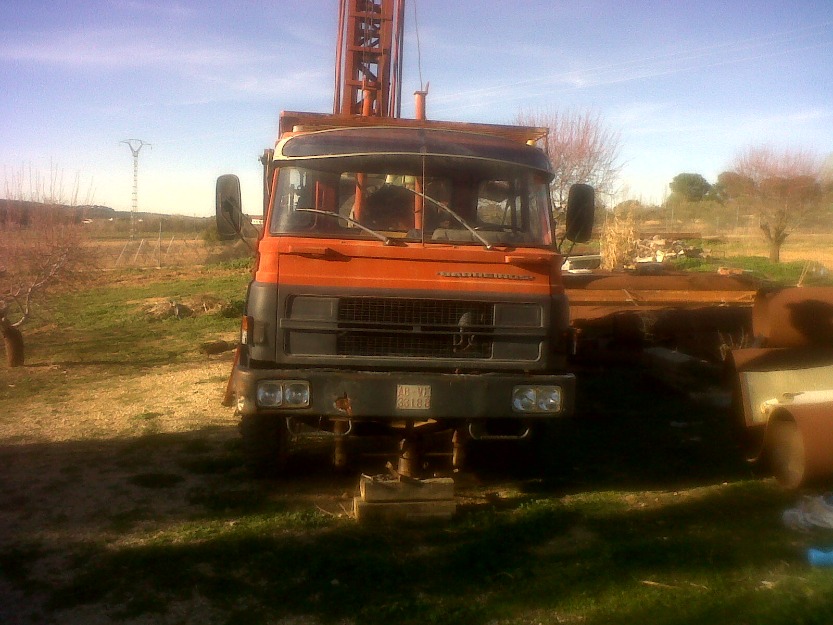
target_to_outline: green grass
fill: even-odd
[[[27,347],[27,362],[47,361],[62,364],[113,364],[116,375],[121,368],[128,370],[184,361],[193,357],[200,343],[237,329],[247,282],[251,277],[246,271],[222,266],[207,266],[199,276],[156,275],[153,271],[126,271],[111,277],[108,281],[65,297],[53,298],[45,309],[41,309],[35,321],[24,328]],[[143,308],[143,303],[149,300],[164,299],[180,301],[186,297],[213,296],[226,303],[218,311],[180,319],[174,318],[154,319]]]
[[[479,477],[499,495],[466,500],[451,523],[367,528],[319,508],[313,495],[317,484],[355,486],[319,467],[297,466],[293,477],[277,482],[254,480],[243,471],[239,446],[216,440],[210,430],[173,435],[152,430],[161,413],[138,397],[133,420],[146,428],[132,440],[58,443],[33,448],[32,455],[67,455],[61,478],[72,483],[106,460],[126,473],[123,485],[139,491],[136,497],[180,498],[178,512],[158,517],[139,499],[130,510],[100,510],[105,526],[101,532],[58,532],[59,547],[34,537],[26,544],[0,545],[0,578],[25,597],[45,597],[48,612],[58,623],[65,611],[85,606],[114,620],[170,620],[176,607],[196,601],[210,605],[212,622],[266,624],[302,615],[321,623],[523,625],[530,623],[651,623],[668,624],[759,623],[766,625],[828,622],[833,609],[833,578],[828,571],[811,569],[803,559],[807,546],[833,547],[833,536],[818,531],[800,535],[781,526],[780,513],[795,504],[795,497],[758,478],[739,457],[725,413],[695,406],[643,379],[639,371],[611,368],[580,373],[582,421],[565,424],[543,476],[494,471]],[[218,313],[193,318],[154,320],[143,313],[139,302],[151,298],[179,298],[207,292],[229,302],[239,301],[249,277],[245,270],[214,266],[196,277],[137,272],[117,275],[118,284],[102,284],[52,303],[53,316],[29,328],[33,362],[59,365],[47,376],[13,375],[13,385],[0,384],[0,407],[9,410],[25,398],[49,396],[59,403],[63,390],[89,381],[73,365],[102,363],[117,384],[121,365],[132,374],[170,363],[198,360],[197,344],[236,329],[237,319]],[[53,526],[42,528],[47,538],[70,524],[57,510]],[[42,572],[51,566],[61,569],[47,585]],[[741,266],[772,272],[750,260],[737,259]],[[512,452],[500,453],[505,466],[513,466]],[[171,461],[163,468],[148,463],[155,457]],[[684,430],[671,425],[680,419],[694,425]],[[12,508],[0,489],[0,504]],[[223,384],[216,376],[205,383]]]
[[[805,285],[833,285],[833,274],[815,264],[809,264],[804,261],[794,261],[774,263],[763,257],[757,256],[731,256],[731,257],[715,259],[685,258],[673,262],[673,266],[679,270],[703,272],[715,272],[718,268],[724,267],[742,270],[757,278],[780,285],[789,286],[796,286],[801,279]]]
[[[700,427],[708,442],[691,447],[670,425],[680,404],[672,393],[655,388],[650,412],[633,405],[633,395],[645,393],[638,372],[617,370],[582,376],[582,401],[591,407],[584,424],[573,423],[561,434],[569,437],[544,476],[514,478],[511,470],[497,479],[497,494],[465,502],[452,522],[417,526],[365,527],[325,513],[303,495],[304,464],[283,483],[249,479],[239,472],[242,460],[236,450],[190,434],[183,439],[158,434],[101,454],[146,456],[153,449],[203,481],[182,495],[193,510],[187,517],[152,519],[142,507],[110,515],[110,530],[135,532],[127,544],[93,536],[73,539],[65,547],[71,573],[45,591],[52,614],[88,605],[107,612],[112,619],[161,618],[176,606],[197,596],[211,605],[221,623],[270,623],[302,614],[319,622],[391,623],[514,624],[565,622],[700,624],[748,622],[778,625],[827,622],[833,579],[826,571],[813,571],[802,559],[807,546],[833,543],[825,532],[796,533],[782,527],[780,513],[794,504],[794,496],[755,478],[733,452],[725,419],[702,407],[685,416]],[[47,551],[15,549],[0,555],[11,567],[8,579],[21,588],[41,588],[34,572]],[[135,469],[128,481],[167,499],[182,481],[176,473]],[[310,474],[314,483],[329,473],[319,466]]]
[[[190,362],[205,355],[199,352],[199,345],[222,338],[233,339],[237,331],[245,292],[250,276],[246,271],[218,266],[202,268],[199,277],[162,274],[131,270],[107,275],[97,283],[70,295],[54,294],[36,313],[34,319],[23,327],[27,368],[4,371],[5,383],[0,383],[0,409],[9,402],[13,404],[23,398],[36,396],[60,409],[64,391],[69,386],[76,387],[105,375],[115,381],[122,375],[134,375],[158,366]],[[185,318],[154,319],[143,307],[144,302],[161,298],[177,300],[208,295],[225,303],[218,310]],[[153,430],[152,419],[144,419],[147,431]]]
[[[513,623],[573,621],[591,623],[824,623],[833,605],[833,579],[823,571],[810,571],[800,558],[809,537],[794,537],[777,527],[777,518],[786,498],[767,484],[745,482],[703,488],[686,496],[654,493],[597,492],[563,498],[517,496],[507,508],[465,510],[451,523],[438,526],[391,528],[365,528],[311,511],[284,510],[245,490],[230,497],[237,522],[229,524],[225,508],[221,520],[191,522],[155,535],[143,544],[120,548],[91,547],[74,563],[78,574],[52,594],[52,607],[64,609],[88,603],[121,604],[125,616],[162,613],[174,602],[187,600],[196,591],[229,616],[227,622],[267,623],[286,615],[307,614],[329,623],[349,618],[361,623]]]

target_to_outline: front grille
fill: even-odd
[[[450,326],[457,326],[466,315],[469,324],[488,325],[493,324],[493,307],[492,303],[447,300],[392,299],[384,298],[343,298],[339,300],[338,322],[351,322],[381,324],[424,324]]]
[[[492,303],[462,301],[377,298],[343,298],[339,301],[337,318],[339,330],[336,341],[337,354],[346,356],[452,358],[489,358],[492,353],[492,342],[494,315]]]

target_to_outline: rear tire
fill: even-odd
[[[767,455],[772,473],[780,484],[788,489],[796,489],[802,484],[806,470],[806,463],[803,439],[795,421],[788,419],[778,419],[768,425],[767,440]]]
[[[528,455],[538,477],[564,479],[570,474],[574,458],[570,455],[576,452],[577,440],[576,422],[570,417],[560,417],[535,422],[532,427],[532,436],[528,443]]]
[[[273,415],[254,414],[241,416],[240,429],[246,465],[257,475],[266,477],[281,475],[285,470],[289,454],[289,435],[284,418]]]

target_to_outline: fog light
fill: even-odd
[[[282,405],[283,399],[283,393],[282,384],[278,381],[263,381],[258,383],[256,395],[258,406],[265,407],[277,407]]]
[[[284,384],[283,400],[286,407],[298,408],[310,406],[310,391],[308,382],[302,381],[291,381]]]
[[[557,413],[562,411],[562,391],[560,386],[517,386],[513,388],[512,399],[512,407],[516,412],[537,413]]]

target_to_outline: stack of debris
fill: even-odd
[[[450,478],[415,479],[402,476],[373,476],[361,475],[359,495],[354,498],[354,513],[357,520],[363,522],[438,520],[449,520],[457,510],[454,498],[454,480]]]
[[[661,263],[679,258],[711,258],[712,254],[711,250],[689,245],[682,240],[675,240],[664,238],[659,235],[655,235],[650,238],[637,240],[632,255],[632,264],[657,262]]]
[[[604,258],[602,254],[595,254],[571,256],[567,259],[562,267],[563,271],[573,273],[587,273],[591,270],[607,266],[616,269],[640,269],[649,264],[662,264],[676,259],[689,258],[696,258],[709,259],[713,258],[713,250],[688,244],[685,239],[670,238],[656,234],[651,236],[628,241],[623,249],[616,254],[616,259]],[[606,254],[611,254],[612,250],[602,250]],[[610,261],[606,266],[604,260]]]

